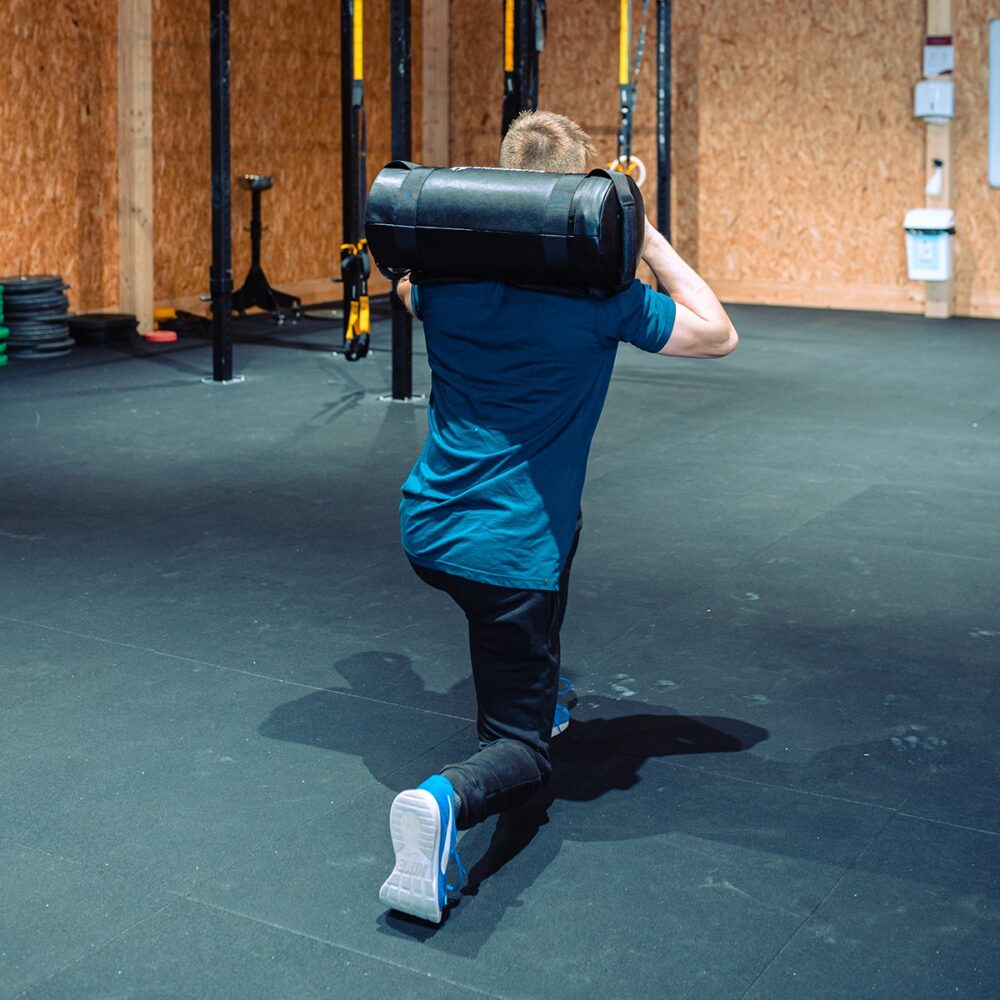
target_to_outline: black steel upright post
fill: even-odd
[[[523,13],[525,25],[524,29],[525,37],[524,49],[525,81],[522,95],[523,109],[537,110],[539,98],[539,57],[544,47],[547,19],[546,0],[523,0],[526,9]]]
[[[671,183],[671,9],[671,0],[658,0],[657,17],[657,228],[667,239],[671,239],[670,193]]]
[[[263,228],[261,214],[261,190],[254,188],[251,192],[251,221],[250,226],[252,259],[250,264],[254,267],[260,267],[261,257],[261,245]]]
[[[518,113],[519,108],[518,80],[516,59],[517,15],[518,0],[501,0],[503,12],[503,93],[501,141],[505,135],[511,123]]]
[[[511,122],[524,110],[536,110],[538,106],[539,78],[539,55],[544,45],[546,18],[545,0],[503,0],[504,28],[504,84],[501,138],[505,135]]]
[[[211,298],[213,347],[213,381],[231,381],[233,374],[231,323],[233,286],[231,228],[230,105],[230,39],[229,0],[211,0],[211,153],[212,175],[212,261],[209,280]]]
[[[533,47],[532,38],[532,14],[533,0],[516,0],[516,34],[515,51],[517,86],[519,112],[531,107],[531,67]]]
[[[411,43],[411,0],[392,0],[390,16],[391,52],[391,154],[392,160],[409,160],[412,154],[411,77],[412,54]],[[392,400],[406,400],[412,398],[412,318],[397,296],[392,294]]]

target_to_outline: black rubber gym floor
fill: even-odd
[[[523,812],[469,832],[460,846],[472,879],[440,928],[386,913],[376,894],[393,861],[386,820],[392,796],[473,749],[474,707],[460,611],[413,576],[398,546],[397,490],[425,435],[425,406],[382,401],[391,381],[384,322],[372,339],[383,351],[352,365],[326,350],[340,338],[320,325],[236,345],[237,385],[203,385],[211,350],[199,339],[130,354],[100,346],[0,369],[0,796],[0,995],[34,1000],[385,997],[804,999],[1000,997],[1000,600],[1000,397],[1000,323],[734,306],[744,344],[729,360],[675,361],[622,350],[592,458],[564,641],[564,667],[580,694],[569,731],[556,741],[556,780]],[[426,360],[416,357],[416,390],[427,391]]]

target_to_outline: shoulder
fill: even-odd
[[[658,353],[666,344],[673,329],[676,317],[676,304],[671,297],[635,279],[630,287],[617,296],[617,312],[615,318],[619,338],[647,352]]]

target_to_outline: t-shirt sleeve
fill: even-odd
[[[677,306],[672,298],[635,279],[630,287],[619,296],[621,308],[617,331],[619,339],[650,353],[658,353],[667,344],[674,326]]]

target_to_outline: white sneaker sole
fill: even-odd
[[[443,877],[438,865],[442,837],[440,811],[433,795],[426,790],[412,789],[399,793],[393,801],[390,812],[390,832],[396,857],[394,870],[382,886],[379,895],[380,900],[389,907],[435,923],[440,923],[443,915],[439,905],[439,879]]]
[[[569,717],[561,724],[554,724],[551,731],[550,738],[554,738],[564,732],[570,726],[571,717]]]

